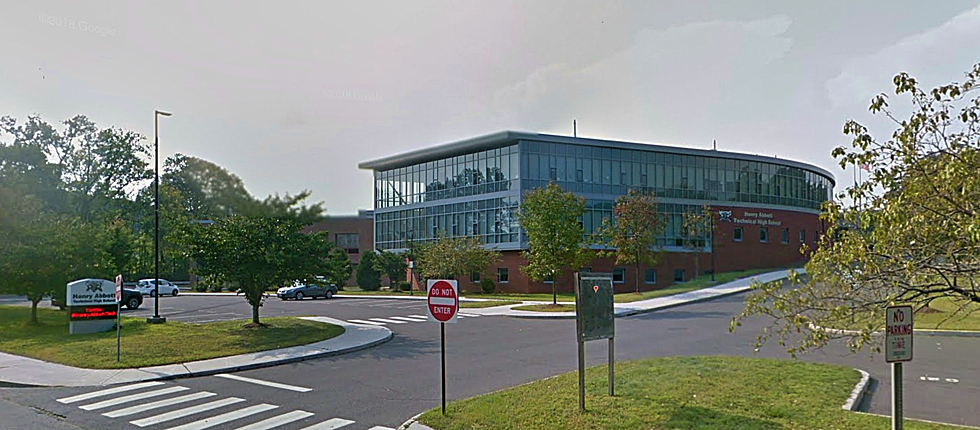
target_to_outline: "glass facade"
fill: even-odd
[[[736,159],[721,156],[680,154],[658,150],[625,149],[602,145],[573,144],[531,140],[520,140],[497,148],[450,156],[391,169],[375,171],[375,246],[379,249],[405,248],[406,241],[427,242],[444,235],[449,237],[476,236],[501,249],[519,249],[525,244],[517,220],[521,193],[553,181],[566,189],[586,197],[586,210],[582,222],[587,234],[591,234],[606,219],[611,217],[615,199],[631,189],[654,192],[660,200],[659,211],[667,217],[667,226],[658,244],[666,247],[683,246],[682,217],[684,212],[698,212],[703,203],[742,206],[768,205],[777,208],[815,210],[832,195],[833,180],[817,171],[779,163]]]

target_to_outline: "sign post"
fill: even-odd
[[[439,322],[441,327],[441,346],[442,412],[445,416],[446,392],[445,335],[445,323],[456,323],[457,319],[458,304],[458,284],[456,280],[427,280],[427,308],[430,321]]]
[[[117,337],[117,363],[120,362],[121,356],[121,318],[120,313],[121,307],[123,278],[121,274],[118,274],[115,281],[116,283],[115,297],[117,305],[116,319]]]
[[[575,279],[576,311],[576,321],[578,348],[579,382],[579,412],[585,411],[584,377],[585,373],[585,342],[591,340],[608,339],[609,396],[614,396],[614,336],[615,330],[613,296],[613,275],[609,273],[592,273],[577,273]]]
[[[911,361],[913,356],[913,312],[911,306],[891,306],[886,309],[886,324],[885,353],[886,361],[892,364],[892,430],[903,430],[903,425],[903,362]]]

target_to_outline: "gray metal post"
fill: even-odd
[[[117,363],[120,362],[121,356],[121,317],[120,313],[121,309],[121,298],[120,301],[117,301],[117,359]]]
[[[608,357],[609,383],[609,396],[614,396],[614,360],[615,362],[614,353],[614,340],[611,336],[608,340]]]
[[[892,416],[892,430],[903,430],[903,398],[902,387],[903,381],[902,362],[894,362],[892,365],[892,394],[891,398]]]
[[[583,340],[579,339],[578,342],[578,356],[579,378],[579,408],[580,412],[584,412],[585,408],[585,345]]]
[[[446,407],[446,381],[445,346],[445,322],[440,323],[441,327],[441,363],[442,373],[442,414],[445,415]]]

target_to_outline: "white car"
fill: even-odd
[[[154,285],[154,279],[141,279],[134,288],[144,295],[148,295],[152,297],[156,295],[156,289]],[[159,279],[160,282],[159,287],[159,292],[161,296],[167,295],[176,296],[180,293],[178,287],[169,281],[164,279]]]

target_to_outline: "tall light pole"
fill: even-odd
[[[162,323],[166,322],[166,318],[159,316],[159,263],[160,259],[159,252],[159,156],[159,144],[158,121],[159,116],[171,116],[171,113],[158,110],[154,110],[154,157],[155,167],[154,196],[154,215],[155,219],[154,240],[154,254],[155,258],[154,279],[154,313],[153,317],[146,318],[148,323]]]

